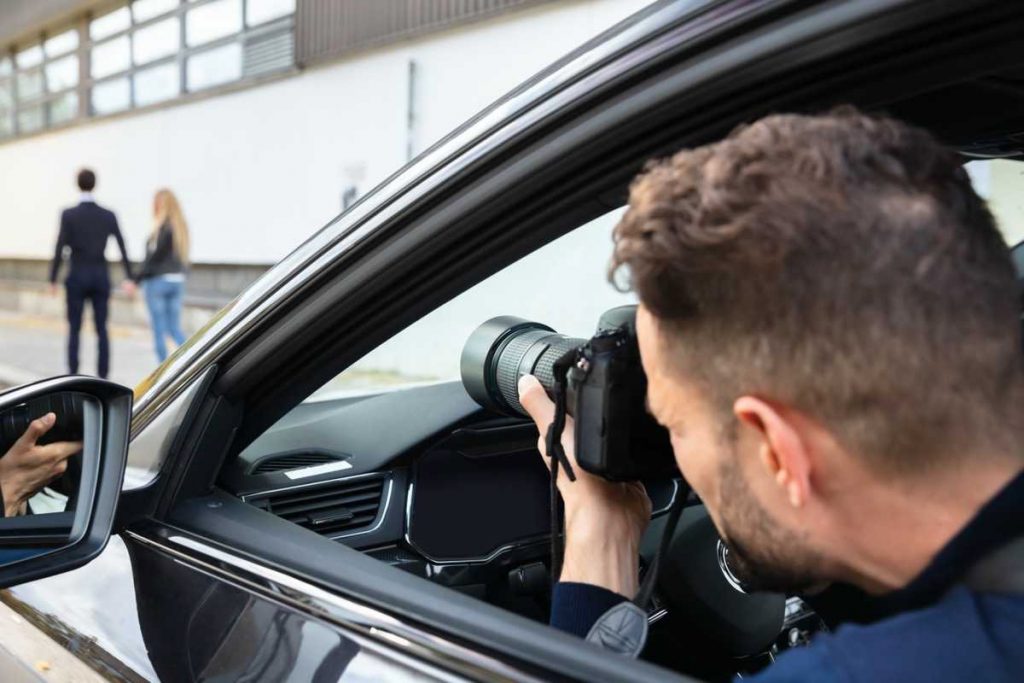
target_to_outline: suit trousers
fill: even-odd
[[[94,324],[98,338],[97,376],[107,378],[109,370],[109,340],[107,328],[108,307],[111,288],[107,266],[99,265],[73,268],[65,281],[69,332],[67,355],[69,374],[78,374],[80,335],[84,308],[87,301],[91,304]]]

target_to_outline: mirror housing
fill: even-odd
[[[0,433],[4,437],[0,447],[0,459],[17,457],[30,465],[37,461],[30,458],[43,454],[61,461],[76,461],[73,468],[66,463],[51,472],[74,473],[77,480],[64,498],[67,509],[33,509],[34,497],[22,505],[18,515],[0,517],[0,588],[64,572],[87,563],[102,551],[110,535],[120,494],[125,469],[133,394],[129,388],[104,380],[79,375],[46,380],[0,393]],[[28,424],[52,414],[47,434],[30,433]],[[12,489],[3,479],[12,468],[0,468],[0,493]],[[19,433],[25,436],[21,442],[11,442]]]

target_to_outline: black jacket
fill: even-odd
[[[174,248],[172,229],[168,223],[163,223],[155,239],[151,237],[147,243],[147,252],[146,257],[137,274],[136,279],[138,281],[162,275],[184,273],[186,269],[179,255]]]
[[[49,281],[55,284],[66,250],[70,250],[70,263],[72,272],[77,268],[101,266],[105,268],[107,263],[104,255],[108,238],[113,236],[118,244],[127,278],[132,279],[132,273],[123,238],[114,213],[97,205],[91,201],[84,201],[77,206],[62,211],[59,234],[50,271]]]

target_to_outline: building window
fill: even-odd
[[[214,0],[205,4],[190,8],[186,16],[186,39],[189,46],[201,45],[226,36],[239,33],[242,29],[242,7],[241,0]]]
[[[76,49],[79,44],[78,32],[72,29],[59,34],[47,39],[44,44],[44,50],[47,57],[52,58],[60,56]]]
[[[10,78],[0,77],[0,138],[5,138],[14,134],[14,124],[13,120],[14,110],[13,84]]]
[[[24,101],[33,99],[43,94],[43,77],[41,69],[36,68],[31,70],[23,71],[19,71],[17,78],[17,91],[19,100]]]
[[[131,4],[132,15],[135,23],[141,23],[172,11],[180,5],[180,0],[136,0]]]
[[[19,68],[23,68],[35,66],[41,64],[44,58],[44,53],[41,45],[38,44],[24,49],[17,53],[16,58],[16,63]]]
[[[176,17],[171,17],[146,26],[135,31],[133,42],[133,50],[134,64],[139,65],[146,64],[155,60],[178,52],[180,45],[180,20]]]
[[[45,68],[47,90],[52,93],[76,86],[79,79],[79,63],[77,54],[72,54],[48,63]]]
[[[42,129],[44,124],[44,114],[43,105],[39,104],[31,107],[23,107],[19,109],[17,118],[18,124],[18,130],[21,132],[33,132]]]
[[[242,69],[242,51],[240,43],[232,43],[193,55],[189,58],[187,68],[187,82],[189,91],[195,91],[237,80],[241,77]]]
[[[255,26],[295,13],[295,0],[247,0],[245,21],[247,26]]]
[[[78,29],[69,28],[68,22],[44,32],[34,41],[0,47],[0,140],[70,122],[82,116],[102,116],[171,101],[190,92],[203,91],[294,67],[294,17],[297,0],[122,0],[120,4],[100,15],[83,15],[77,18]],[[82,64],[88,64],[86,77],[81,75]]]
[[[100,78],[127,70],[131,67],[131,42],[129,36],[124,35],[93,46],[91,53],[91,77]]]
[[[129,78],[125,76],[111,79],[94,84],[91,94],[92,112],[99,115],[115,113],[127,109],[131,106],[131,86]]]
[[[135,93],[136,106],[144,106],[168,100],[180,95],[180,71],[176,63],[169,63],[139,71],[134,75]]]
[[[68,122],[76,116],[78,111],[78,99],[77,92],[72,90],[64,93],[53,99],[48,103],[49,113],[49,125],[57,125]]]
[[[131,13],[128,7],[124,6],[114,11],[95,19],[90,23],[89,32],[91,40],[96,41],[108,37],[126,30],[131,27]]]

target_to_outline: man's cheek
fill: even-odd
[[[670,434],[671,442],[677,464],[687,482],[696,493],[703,499],[707,493],[708,475],[707,470],[709,463],[708,458],[697,452],[687,440],[674,434]]]

